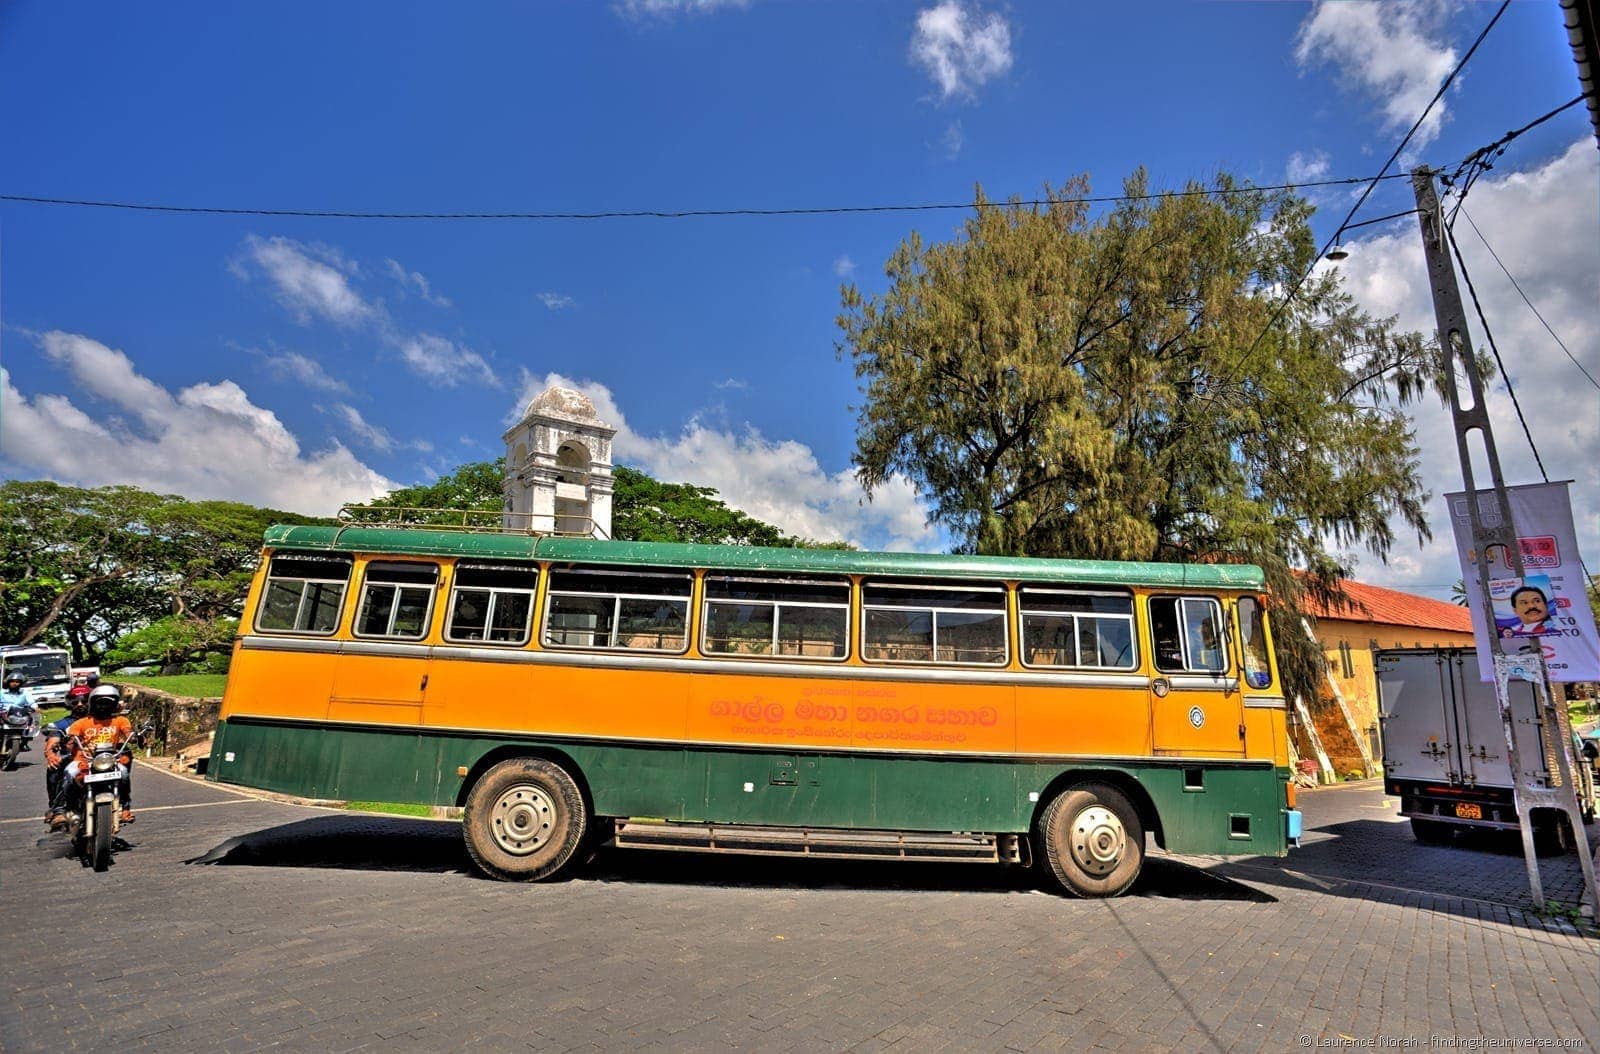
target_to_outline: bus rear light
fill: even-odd
[[[1292,780],[1286,784],[1286,801],[1288,809],[1295,809],[1297,805],[1297,787]]]

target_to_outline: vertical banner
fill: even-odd
[[[1474,631],[1481,680],[1495,681],[1490,635],[1500,638],[1507,654],[1540,646],[1551,682],[1600,681],[1600,638],[1587,598],[1566,482],[1507,487],[1510,510],[1522,554],[1525,574],[1517,579],[1498,554],[1491,554],[1490,597],[1493,603],[1493,626],[1485,625],[1476,554],[1472,551],[1470,511],[1464,491],[1446,494]],[[1477,491],[1479,514],[1486,527],[1499,527],[1499,513],[1492,491]]]

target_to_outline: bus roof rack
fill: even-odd
[[[341,507],[337,515],[340,527],[422,528],[433,530],[548,537],[609,539],[607,532],[592,518],[583,516],[513,512],[495,509],[455,509],[347,504]]]

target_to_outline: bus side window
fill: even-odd
[[[1029,666],[1128,669],[1137,667],[1133,629],[1133,598],[1127,594],[1026,585],[1020,588],[1019,605],[1022,621],[1024,663]]]
[[[426,636],[439,569],[438,565],[430,563],[373,562],[367,565],[355,628],[356,636],[420,640]]]
[[[549,572],[543,644],[558,647],[609,648],[681,652],[687,649],[687,616],[693,578],[687,573],[665,570],[616,571],[600,568],[553,569]]]
[[[1148,603],[1156,667],[1166,672],[1222,672],[1228,667],[1224,648],[1220,606],[1211,598],[1181,597],[1154,597]]]
[[[1004,586],[988,584],[938,585],[932,583],[867,581],[862,588],[864,658],[870,661],[952,663],[1002,665],[1007,661],[1006,594]]]
[[[353,567],[351,558],[303,554],[279,553],[272,556],[256,619],[256,629],[260,631],[315,634],[324,635],[333,633],[337,627],[342,601]]]
[[[721,575],[705,576],[704,650],[709,654],[753,655],[832,659],[844,658],[847,650],[850,588],[849,580]]]
[[[534,594],[538,579],[538,567],[457,562],[453,578],[450,606],[444,637],[450,642],[482,642],[517,645],[526,644],[530,638]]]

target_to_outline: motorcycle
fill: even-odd
[[[114,842],[121,826],[118,792],[119,784],[126,771],[119,758],[135,742],[140,741],[154,729],[147,724],[122,745],[97,744],[89,758],[77,803],[68,816],[68,830],[73,854],[86,866],[92,866],[96,872],[103,872],[110,866]]]
[[[11,770],[19,752],[29,749],[30,742],[39,729],[39,711],[31,703],[13,702],[0,706],[0,770]]]

